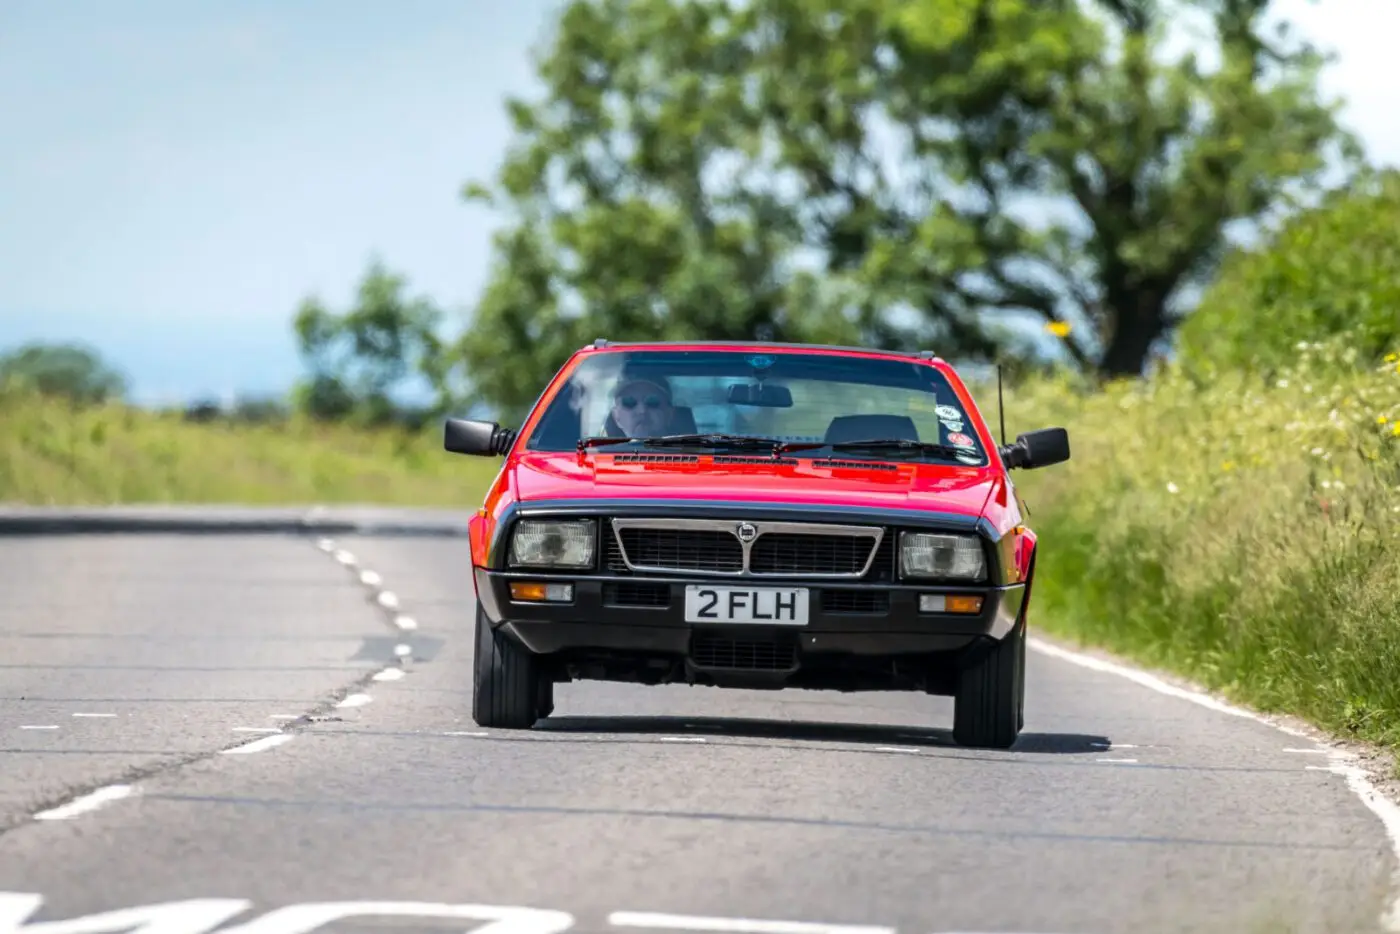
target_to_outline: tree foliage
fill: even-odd
[[[1111,375],[1135,373],[1175,322],[1175,299],[1214,271],[1229,222],[1250,217],[1315,184],[1330,143],[1346,141],[1316,90],[1317,53],[1263,35],[1267,0],[1203,0],[1185,4],[1132,0],[572,0],[537,62],[543,98],[507,102],[517,138],[492,185],[469,184],[466,195],[509,211],[509,225],[496,239],[497,264],[460,351],[481,396],[508,409],[526,406],[567,353],[593,338],[689,337],[847,340],[890,346],[933,346],[946,356],[989,360],[1007,345],[1007,316],[1072,325],[1065,347],[1082,365]],[[1213,27],[1218,68],[1164,55],[1168,27],[1185,11],[1201,14]]]
[[[293,321],[299,347],[311,375],[293,391],[296,408],[324,420],[354,419],[371,424],[382,424],[395,418],[397,407],[392,394],[412,377],[424,377],[436,394],[439,409],[451,403],[449,354],[437,330],[443,313],[426,298],[407,299],[404,277],[390,273],[380,260],[373,260],[358,287],[356,304],[341,315],[331,312],[315,297],[304,299]]]
[[[98,404],[111,400],[120,400],[126,392],[126,378],[104,360],[96,351],[82,344],[70,343],[35,343],[24,344],[0,357],[0,390],[8,389],[35,392],[48,396],[66,398],[78,405]]]
[[[1299,342],[1316,342],[1347,333],[1359,360],[1374,362],[1400,345],[1400,171],[1381,171],[1352,189],[1332,193],[1320,207],[1290,218],[1272,237],[1255,249],[1238,251],[1227,259],[1219,277],[1178,333],[1183,360],[1195,369],[1226,368],[1273,370],[1293,362]]]

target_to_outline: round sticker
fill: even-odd
[[[953,433],[948,436],[948,443],[954,446],[963,447],[973,447],[974,443],[972,438],[963,433]]]
[[[939,405],[936,409],[936,413],[940,419],[953,420],[962,420],[962,414],[960,410],[954,407],[945,405]]]
[[[948,432],[961,432],[964,428],[962,421],[943,421],[941,423]]]

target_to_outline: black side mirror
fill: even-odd
[[[1071,458],[1068,434],[1065,428],[1051,428],[1019,434],[1015,443],[1001,447],[1000,453],[1008,468],[1034,469],[1067,461]]]
[[[504,455],[511,447],[516,439],[516,430],[504,428],[494,422],[448,418],[444,427],[444,449],[449,452],[482,456]]]

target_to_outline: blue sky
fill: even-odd
[[[528,53],[547,24],[556,0],[397,0],[393,4],[363,0],[243,0],[237,4],[172,0],[2,0],[0,9],[0,249],[0,348],[33,339],[90,341],[129,375],[137,401],[159,403],[241,392],[281,392],[301,373],[290,331],[290,315],[309,292],[341,308],[375,254],[453,313],[465,313],[484,284],[495,217],[457,197],[464,180],[490,176],[510,141],[502,98],[534,88]],[[1284,0],[1275,8],[1312,38],[1341,53],[1325,87],[1350,99],[1347,118],[1377,161],[1400,165],[1400,83],[1393,81],[1393,38],[1400,34],[1400,4],[1355,0]]]

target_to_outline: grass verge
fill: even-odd
[[[420,434],[397,431],[368,432],[301,421],[267,425],[188,422],[178,414],[161,414],[115,406],[76,410],[58,402],[11,394],[0,396],[0,501],[36,505],[97,505],[139,503],[242,503],[250,505],[344,503],[475,508],[500,465],[499,461],[450,455],[442,450],[440,428]]]
[[[1259,710],[1298,715],[1336,733],[1400,748],[1400,373],[1400,360],[1393,355],[1383,367],[1358,370],[1337,345],[1300,348],[1297,365],[1264,381],[1235,374],[1202,386],[1171,370],[1146,383],[1120,385],[1082,395],[1063,382],[1037,381],[1007,395],[1010,431],[1063,424],[1071,431],[1072,461],[1020,479],[1044,547],[1038,565],[1036,624],[1051,634],[1173,671]]]

